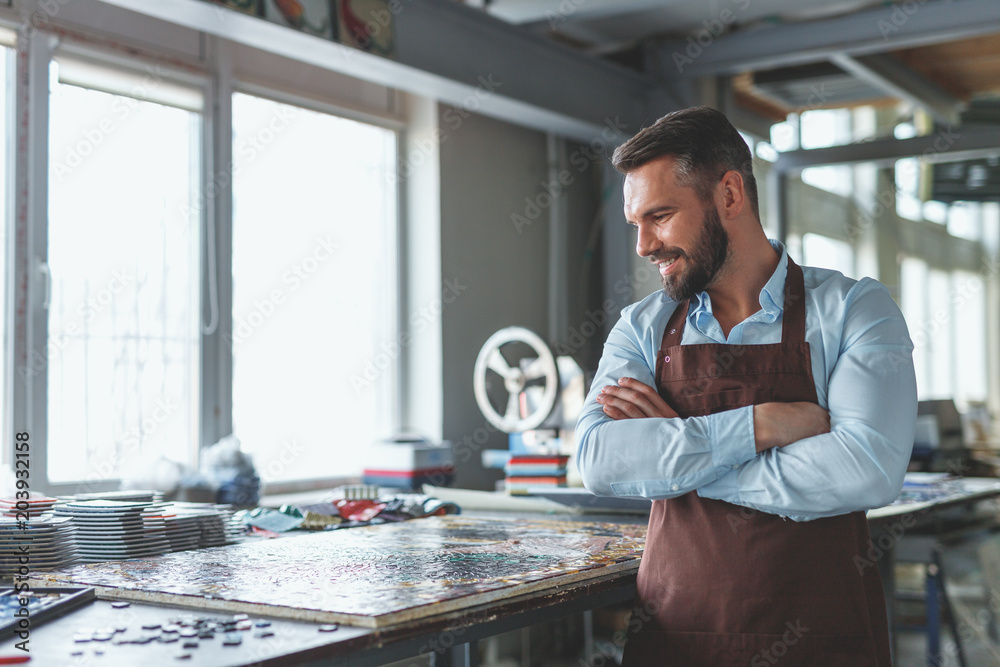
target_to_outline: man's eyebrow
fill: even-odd
[[[672,212],[678,210],[678,206],[670,204],[665,204],[652,207],[643,212],[641,216],[643,218],[647,218],[662,212]]]

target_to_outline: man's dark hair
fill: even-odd
[[[759,218],[759,209],[757,187],[752,168],[752,156],[745,141],[723,113],[709,107],[691,107],[665,115],[617,148],[612,157],[612,164],[619,171],[626,174],[660,157],[669,156],[675,158],[678,177],[683,185],[693,188],[704,203],[710,201],[713,189],[727,171],[737,171],[742,177],[745,190],[755,217]]]

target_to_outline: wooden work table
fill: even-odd
[[[627,603],[633,599],[638,559],[634,556],[579,571],[560,573],[537,580],[527,579],[511,592],[475,605],[448,610],[448,603],[434,603],[431,613],[365,628],[342,623],[336,631],[321,632],[320,628],[329,623],[250,613],[240,644],[224,645],[224,634],[198,641],[198,648],[185,649],[183,640],[161,645],[159,640],[149,644],[122,644],[118,635],[102,641],[77,641],[80,636],[90,636],[95,630],[128,627],[119,637],[133,639],[141,626],[191,624],[196,620],[220,622],[234,619],[234,612],[193,607],[182,595],[161,597],[156,605],[133,599],[128,606],[104,598],[31,630],[31,656],[43,665],[93,664],[100,657],[100,664],[142,666],[186,664],[219,667],[227,665],[375,665],[434,652],[434,665],[476,665],[476,657],[469,643],[489,636],[618,603]],[[530,522],[495,515],[478,517],[484,521],[502,521],[515,527],[527,524],[548,525],[551,521]],[[113,592],[97,586],[99,598],[131,597],[127,587]],[[346,533],[382,528],[377,526],[310,536],[313,542]],[[14,639],[0,643],[0,655],[15,655]],[[311,539],[291,536],[275,541],[287,544]],[[416,527],[431,525],[420,519],[405,523]],[[644,523],[641,517],[633,517],[622,524]],[[595,523],[587,516],[581,525],[610,525]],[[258,629],[256,622],[266,618],[267,627]],[[644,534],[643,528],[629,528],[633,534]],[[559,517],[558,525],[567,523],[567,517]],[[183,606],[162,605],[172,600]],[[162,629],[145,633],[163,635]],[[71,585],[50,581],[45,585]],[[186,552],[173,555],[175,562]]]
[[[323,623],[254,614],[250,613],[251,624],[266,618],[265,636],[257,637],[258,628],[247,632],[239,645],[224,645],[222,635],[200,641],[198,648],[184,649],[181,641],[166,644],[118,645],[112,641],[79,643],[75,638],[98,629],[163,624],[194,617],[221,621],[234,618],[231,612],[176,607],[133,601],[127,608],[102,598],[65,616],[31,629],[30,644],[33,663],[49,666],[96,664],[142,666],[186,664],[213,667],[256,664],[263,665],[376,665],[434,652],[434,665],[476,665],[475,642],[486,637],[613,604],[628,603],[634,596],[637,566],[583,579],[553,577],[544,585],[522,595],[514,595],[481,604],[378,627],[352,627],[343,623],[335,632],[320,632]],[[908,541],[922,539],[952,513],[964,511],[980,501],[1000,496],[1000,481],[993,479],[964,479],[959,494],[929,502],[890,506],[869,512],[876,563],[882,574],[887,588],[890,618],[894,613],[894,577],[892,572],[899,550],[905,550]],[[646,518],[640,515],[559,517],[559,521],[603,521],[642,525]],[[20,654],[14,648],[15,639],[0,642],[0,656]],[[478,514],[483,517],[516,521],[512,515]],[[178,660],[184,652],[191,657]]]

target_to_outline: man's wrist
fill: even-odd
[[[761,405],[753,405],[754,440],[757,453],[760,453],[774,447],[773,438],[767,425],[767,420],[763,414],[764,407]]]

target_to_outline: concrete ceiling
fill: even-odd
[[[971,104],[1000,98],[1000,3],[996,0],[911,0],[890,5],[880,0],[466,0],[491,15],[528,31],[590,54],[605,57],[668,81],[711,75],[732,75],[737,103],[765,119],[776,120],[807,105],[812,109],[903,102],[926,109],[939,123],[956,124]],[[808,103],[820,87],[825,92],[820,103]]]

